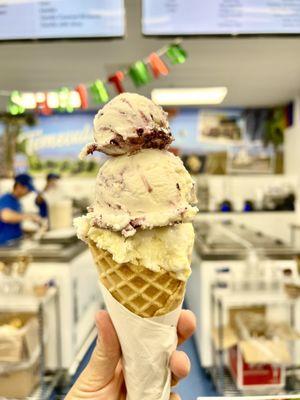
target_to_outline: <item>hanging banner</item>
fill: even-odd
[[[167,57],[168,57],[172,64],[181,64],[185,62],[187,57],[187,54],[185,50],[178,44],[171,44],[166,52]]]
[[[97,79],[93,82],[79,84],[73,88],[65,86],[57,90],[51,91],[41,91],[36,93],[30,92],[23,92],[15,90],[7,94],[0,92],[0,95],[9,96],[7,107],[8,112],[13,115],[23,114],[27,110],[33,110],[38,113],[45,115],[51,115],[54,109],[59,112],[66,112],[71,113],[76,110],[80,109],[84,110],[88,108],[91,102],[95,104],[104,104],[110,100],[110,96],[107,87],[109,83],[118,95],[126,90],[124,86],[126,77],[130,77],[133,83],[136,87],[140,87],[149,83],[152,81],[152,74],[155,79],[169,74],[169,68],[165,62],[161,57],[166,54],[166,58],[172,65],[184,63],[188,55],[177,41],[152,53],[143,60],[139,60],[131,64],[127,70],[119,70],[108,76],[106,80]]]
[[[96,80],[90,87],[90,89],[92,96],[93,99],[96,104],[101,104],[106,102],[109,100],[109,96],[105,86],[103,82],[99,80]]]
[[[123,85],[122,86],[122,82],[124,79],[124,73],[121,71],[117,71],[116,73],[108,78],[108,82],[112,84],[118,94],[122,93],[125,91]]]
[[[155,53],[151,53],[149,57],[148,56],[148,61],[154,77],[157,78],[161,75],[165,76],[168,75],[169,71],[168,67],[166,65],[159,56]]]
[[[87,109],[88,107],[88,94],[86,86],[83,84],[79,84],[75,89],[78,93],[80,97],[81,104],[81,108],[83,109]]]
[[[129,69],[129,74],[132,79],[133,83],[138,87],[148,83],[151,81],[151,76],[149,72],[145,63],[141,61],[138,61],[132,65]]]

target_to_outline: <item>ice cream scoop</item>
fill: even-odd
[[[146,97],[133,93],[124,93],[117,96],[104,106],[97,114],[94,119],[94,143],[88,144],[81,153],[81,158],[95,151],[100,151],[110,155],[117,155],[135,152],[143,148],[166,149],[173,140],[168,121],[166,112],[159,106]]]
[[[93,241],[98,249],[103,249],[109,252],[112,256],[114,261],[118,263],[126,263],[130,262],[134,265],[141,265],[155,272],[163,270],[168,271],[176,278],[183,281],[187,280],[191,272],[190,264],[194,238],[194,230],[191,223],[184,223],[166,227],[156,228],[149,230],[142,230],[137,234],[131,237],[126,238],[119,232],[113,232],[107,229],[96,228],[92,226],[92,219],[88,216],[77,217],[74,221],[74,226],[76,227],[78,236],[85,242]]]
[[[177,223],[190,221],[197,211],[194,183],[180,159],[166,150],[145,149],[131,155],[125,155],[108,159],[100,169],[97,177],[94,203],[92,205],[90,211],[94,217],[94,225],[101,228],[110,229],[114,231],[121,231],[124,236],[130,236],[135,234],[137,228],[146,229],[170,225]]]

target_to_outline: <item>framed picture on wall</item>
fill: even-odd
[[[239,110],[214,110],[210,111],[199,111],[198,128],[198,138],[200,142],[215,144],[229,145],[230,146],[241,144],[244,139],[244,125],[242,117],[242,112]]]
[[[262,146],[259,145],[255,146],[242,146],[232,147],[228,149],[227,158],[227,174],[273,174],[275,170],[275,154],[273,148],[265,148]]]

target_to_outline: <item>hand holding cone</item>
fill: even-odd
[[[108,313],[104,311],[99,311],[96,317],[96,324],[98,332],[98,338],[95,349],[88,364],[64,400],[75,400],[79,399],[92,400],[126,400],[126,388],[123,375],[121,359],[121,350],[117,335]],[[186,355],[181,351],[175,351],[170,360],[170,367],[172,371],[174,383],[188,375],[190,368],[190,362]],[[184,310],[180,316],[177,328],[179,345],[186,340],[192,335],[195,329],[195,317],[190,311]],[[179,396],[172,393],[169,400],[180,400]]]

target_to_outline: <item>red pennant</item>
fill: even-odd
[[[83,84],[79,84],[75,89],[78,93],[80,97],[81,103],[81,108],[83,109],[87,109],[88,107],[88,94],[86,86]]]
[[[148,58],[149,64],[151,68],[153,74],[155,78],[157,78],[161,75],[165,75],[164,76],[168,75],[169,71],[167,66],[166,65],[159,56],[155,53],[151,53]]]
[[[51,115],[53,112],[54,111],[50,108],[49,107],[47,103],[47,95],[48,94],[44,93],[45,96],[43,101],[39,101],[37,97],[36,100],[36,111],[41,114],[44,115]]]
[[[116,73],[108,78],[108,82],[112,84],[115,88],[116,90],[119,94],[124,92],[125,91],[123,87],[122,82],[124,78],[124,73],[121,71],[117,71]]]

